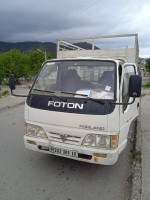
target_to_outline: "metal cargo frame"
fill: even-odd
[[[57,42],[57,59],[59,59],[83,57],[101,58],[108,59],[116,59],[120,60],[124,62],[133,63],[137,63],[138,61],[139,50],[138,43],[138,34],[125,34],[123,35],[116,35],[104,36],[90,37],[72,38],[58,39]],[[129,48],[127,45],[125,48],[115,49],[95,49],[95,40],[99,39],[114,38],[121,38],[123,37],[134,37],[135,39],[135,43],[133,48]],[[72,41],[74,40],[92,40],[92,48],[89,50],[79,47],[68,42],[66,41]]]

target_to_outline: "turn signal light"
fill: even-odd
[[[118,134],[116,135],[112,135],[111,138],[111,148],[116,148],[118,145]]]
[[[98,162],[98,158],[96,157],[93,158],[94,162]]]

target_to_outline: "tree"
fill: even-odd
[[[0,60],[0,64],[3,76],[5,77],[9,77],[10,74],[14,74],[16,78],[23,77],[21,76],[26,76],[28,75],[29,61],[29,57],[25,54],[19,51],[19,50],[14,49],[8,52],[2,53],[1,52]]]
[[[145,65],[147,72],[150,72],[150,59],[148,59]]]
[[[44,55],[40,52],[36,50],[32,49],[30,50],[29,51],[29,61],[30,71],[30,75],[33,76],[37,74],[41,66],[44,61]]]
[[[41,52],[40,52],[36,50],[32,49],[26,54],[17,49],[13,49],[7,52],[1,52],[0,55],[0,84],[1,84],[3,79],[6,78],[8,78],[10,74],[14,74],[16,78],[24,77],[35,76],[38,72],[42,64],[45,60],[45,56],[44,55],[45,49],[39,48]],[[47,53],[47,59],[52,59],[52,57],[50,53]],[[42,52],[44,53],[41,53]]]
[[[45,62],[45,57],[44,52],[45,54],[45,49],[44,49],[40,47],[41,48],[37,48],[41,51],[40,52],[36,50],[32,49],[30,50],[28,54],[29,55],[30,63],[29,61],[30,65],[29,63],[30,67],[30,75],[34,76],[35,75],[36,75],[41,67],[42,63]],[[47,59],[52,59],[52,57],[50,53],[46,53]]]

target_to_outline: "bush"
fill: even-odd
[[[150,59],[148,59],[145,65],[147,72],[150,72]]]
[[[150,82],[141,86],[144,88],[150,88]]]
[[[8,92],[10,91],[6,90],[5,91],[4,90],[0,96],[0,98],[4,96],[6,96],[10,93]]]

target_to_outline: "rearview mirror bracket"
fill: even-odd
[[[20,95],[14,94],[12,89],[11,88],[11,93],[13,96],[20,97],[29,97],[29,95]]]
[[[134,96],[132,102],[128,103],[130,102],[124,103],[122,103],[110,102],[111,104],[120,105],[130,105],[134,103],[135,102],[135,98]]]

